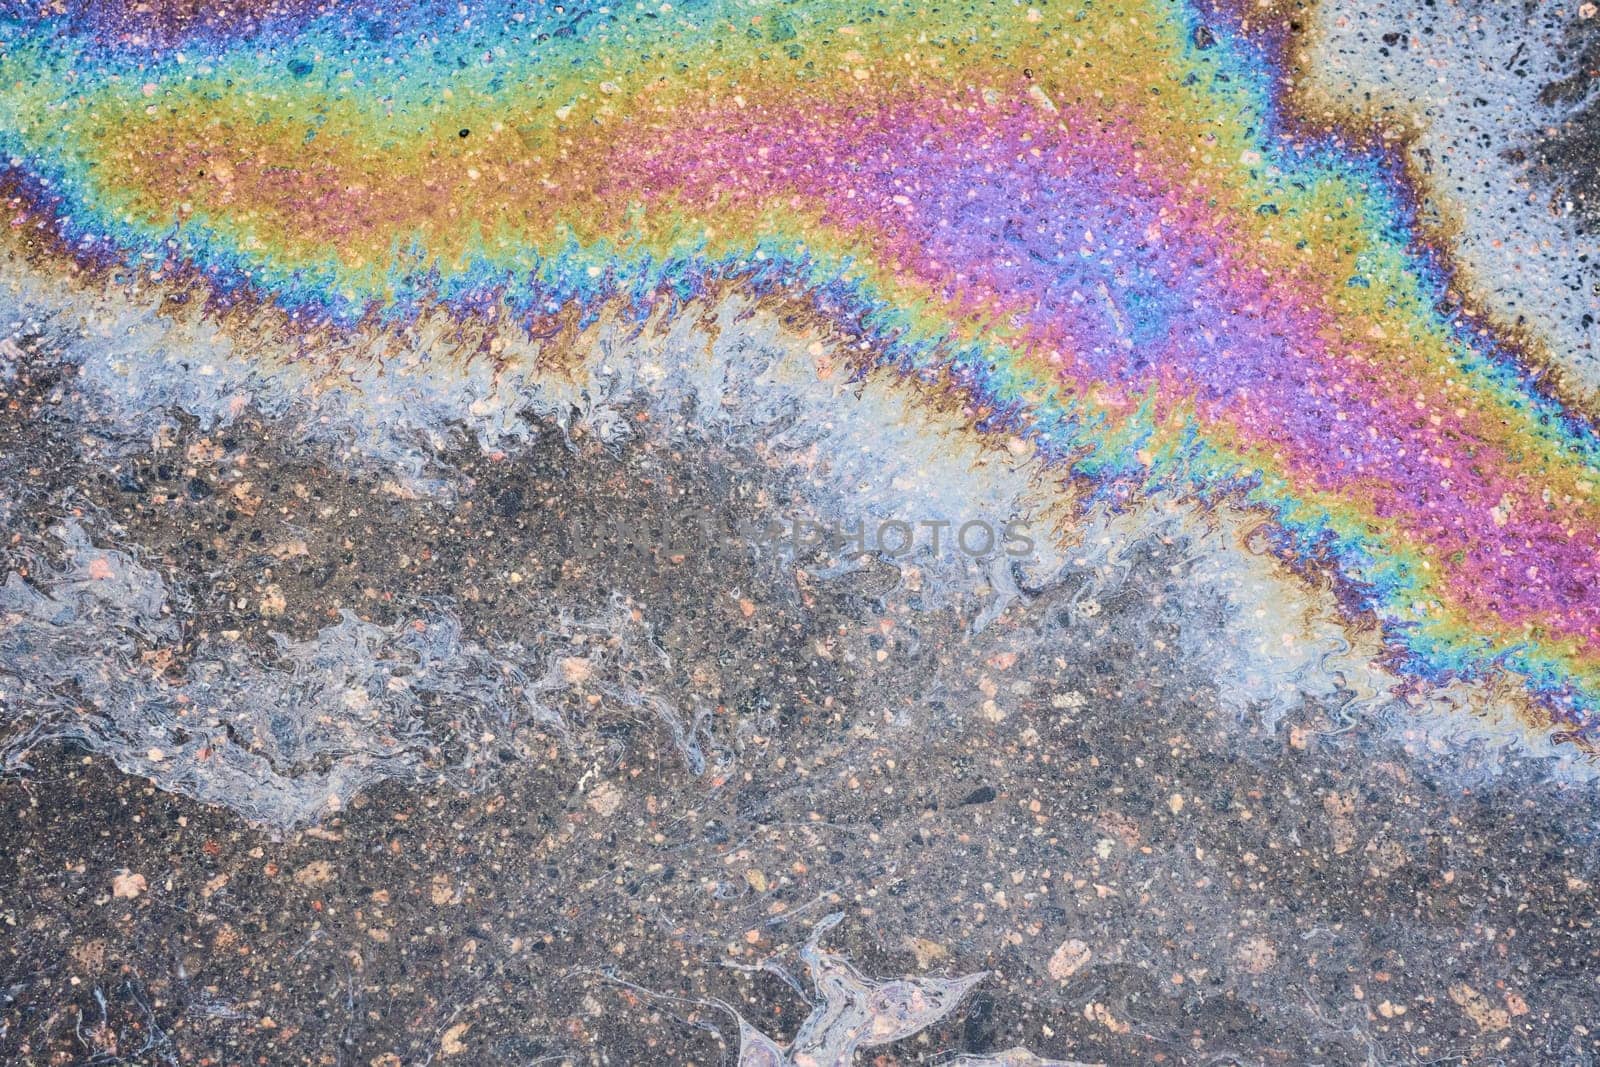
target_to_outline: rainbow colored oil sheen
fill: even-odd
[[[1271,517],[1285,558],[1336,574],[1353,610],[1377,617],[1402,669],[1425,680],[1521,677],[1551,732],[1591,749],[1600,737],[1600,443],[1583,413],[1563,407],[1484,323],[1460,311],[1442,258],[1420,238],[1407,185],[1393,157],[1288,121],[1271,48],[1245,38],[1227,17],[1171,3],[960,4],[712,3],[569,9],[521,4],[407,5],[322,17],[289,7],[186,24],[167,9],[79,3],[52,17],[18,16],[0,26],[0,131],[13,233],[99,269],[106,285],[137,272],[203,291],[220,313],[239,299],[274,305],[302,326],[357,331],[440,307],[536,332],[554,314],[654,316],[726,286],[803,305],[878,362],[959,390],[977,428],[1024,434],[1108,501],[1161,492],[1258,508]]]

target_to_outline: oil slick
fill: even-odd
[[[916,560],[900,579],[924,583],[926,610],[954,604],[976,631],[1070,575],[1093,571],[1072,609],[1081,622],[1115,586],[1119,548],[1147,535],[1182,540],[1202,562],[1184,588],[1223,601],[1218,628],[1192,631],[1183,654],[1206,663],[1236,710],[1276,715],[1303,698],[1410,714],[1565,757],[1583,774],[1600,733],[1599,443],[1576,389],[1457,293],[1451,258],[1419,218],[1418,188],[1397,154],[1287,112],[1279,53],[1245,22],[1207,6],[888,8],[869,21],[827,2],[790,10],[711,2],[649,12],[416,9],[400,24],[293,10],[215,23],[85,4],[0,25],[0,145],[6,156],[5,361],[58,359],[81,386],[66,403],[88,463],[109,468],[183,422],[220,427],[258,413],[406,498],[445,499],[466,490],[443,457],[461,444],[514,456],[541,440],[584,438],[612,450],[733,448],[768,462],[778,483],[824,518],[1023,518],[1052,534],[1025,565],[944,554]],[[59,543],[12,546],[6,600],[24,720],[61,703],[40,686],[94,651],[50,626],[57,615],[103,620],[105,645],[125,658],[187,626],[179,610],[130,630],[134,603],[162,596],[160,575],[121,558],[139,588],[81,593],[71,577],[90,535],[68,523]],[[398,654],[448,697],[512,720],[495,678],[506,657],[450,634],[460,604],[442,603],[415,637],[346,620],[282,645],[287,674],[240,669],[237,699],[268,710],[290,678],[318,663],[385,690]],[[152,766],[146,741],[117,727],[85,731],[124,765],[202,796],[234,794]],[[340,798],[398,765],[357,742]],[[303,822],[327,802],[298,797],[246,810],[265,821]],[[439,642],[473,674],[435,677]],[[75,505],[65,498],[28,503],[66,524]],[[696,748],[693,712],[672,709],[686,751]],[[290,723],[285,761],[320,728]],[[105,707],[168,707],[138,696]],[[23,577],[25,555],[56,554]],[[99,534],[94,552],[132,551]]]
[[[844,919],[844,913],[834,913],[818,921],[797,953],[820,999],[802,1022],[792,1041],[785,1043],[768,1036],[724,1002],[714,1005],[734,1017],[738,1030],[738,1067],[847,1067],[858,1062],[857,1053],[892,1045],[939,1023],[954,1010],[967,993],[989,976],[981,972],[953,979],[930,975],[878,980],[864,975],[843,956],[822,947],[822,940]],[[962,1055],[948,1062],[961,1067],[1087,1067],[1074,1061],[1044,1059],[1021,1047],[984,1055]],[[758,969],[770,970],[792,985],[795,980],[774,960],[766,960]]]

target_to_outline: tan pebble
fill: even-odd
[[[602,817],[609,818],[619,810],[622,804],[623,796],[620,790],[609,782],[602,782],[591,791],[586,800],[587,806]]]
[[[949,956],[949,951],[945,946],[937,942],[922,938],[908,937],[903,944],[915,955],[919,968],[925,969],[937,962]]]
[[[329,861],[323,860],[317,860],[309,863],[297,870],[293,876],[294,882],[305,887],[315,887],[325,885],[333,881],[335,876],[335,869]]]
[[[283,615],[286,609],[286,600],[280,587],[275,584],[268,584],[264,590],[259,605],[259,610],[263,616],[274,617]]]
[[[561,660],[560,666],[564,681],[570,685],[582,685],[591,679],[593,675],[593,665],[589,659],[581,657],[566,657]]]
[[[1277,952],[1272,943],[1261,937],[1254,937],[1248,939],[1241,944],[1235,954],[1236,959],[1242,968],[1252,974],[1262,974],[1272,969],[1277,961]]]
[[[1050,977],[1059,982],[1065,982],[1087,965],[1092,957],[1092,951],[1086,943],[1078,939],[1069,939],[1061,944],[1050,957],[1047,967]]]
[[[450,878],[446,875],[441,873],[433,876],[430,888],[430,899],[433,904],[440,907],[453,903],[455,894]]]
[[[147,890],[147,880],[140,874],[124,870],[112,878],[113,894],[115,898],[126,899],[134,899]]]
[[[471,1023],[463,1022],[452,1026],[444,1032],[441,1038],[440,1049],[445,1056],[457,1056],[466,1051],[466,1047],[462,1040],[470,1028]]]

